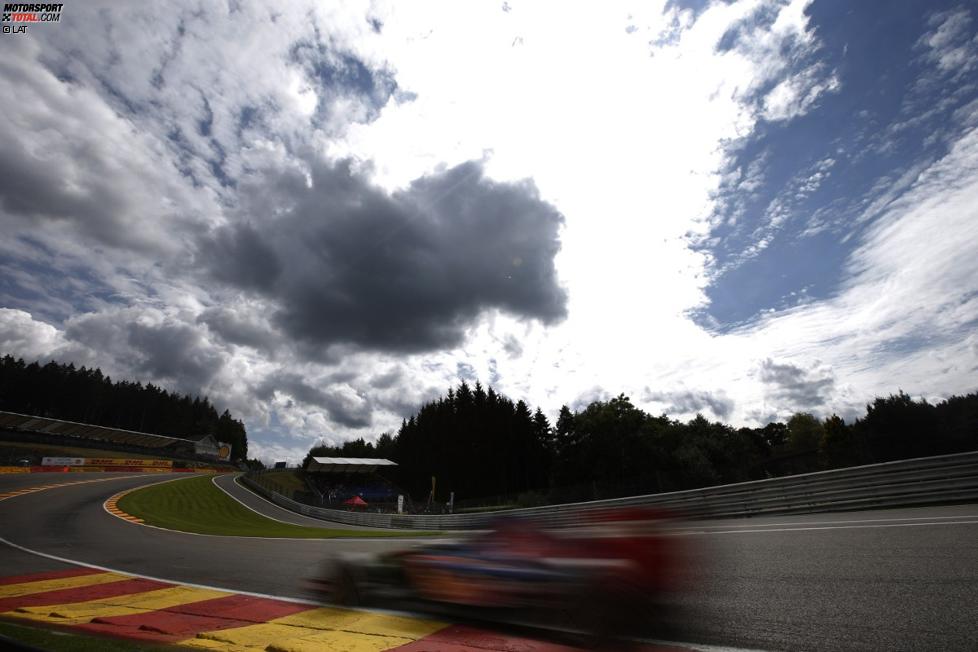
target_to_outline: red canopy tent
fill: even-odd
[[[365,507],[369,504],[359,496],[355,496],[343,502],[344,505],[359,507]]]

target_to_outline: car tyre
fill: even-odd
[[[362,588],[353,569],[347,566],[341,566],[336,573],[333,584],[333,588],[332,601],[338,605],[347,606],[362,606],[365,602]]]

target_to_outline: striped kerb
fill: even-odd
[[[575,649],[563,645],[434,621],[423,618],[328,607],[317,607],[281,600],[235,594],[230,592],[186,586],[89,569],[74,569],[0,578],[0,618],[25,621],[67,628],[82,634],[108,636],[208,650],[252,652],[378,652],[391,649],[406,652],[570,652]],[[642,647],[647,650],[680,649]]]

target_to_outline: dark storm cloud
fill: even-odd
[[[540,199],[532,183],[496,183],[484,177],[480,163],[468,163],[416,181],[407,189],[390,196],[370,185],[347,164],[330,165],[312,162],[307,175],[296,170],[267,174],[242,186],[247,221],[217,231],[199,248],[199,262],[217,278],[243,290],[260,292],[279,306],[271,319],[292,339],[322,347],[346,343],[360,348],[398,352],[415,352],[455,347],[482,312],[493,308],[550,324],[566,317],[566,293],[558,283],[553,260],[559,248],[558,233],[563,217],[549,204]]]
[[[391,413],[403,419],[407,419],[417,414],[421,407],[426,404],[437,401],[444,396],[446,388],[437,386],[419,387],[412,387],[408,386],[395,389],[377,394],[374,401],[376,409]]]
[[[387,371],[376,375],[371,378],[369,382],[370,386],[376,389],[388,389],[398,384],[404,380],[404,373],[399,367],[393,367]]]
[[[135,128],[131,116],[112,112],[95,92],[80,83],[63,83],[39,59],[40,45],[32,41],[14,39],[0,62],[0,143],[0,225],[11,238],[18,231],[34,235],[58,233],[63,239],[136,251],[143,255],[159,255],[162,250],[172,254],[171,230],[192,228],[193,210],[172,211],[169,207],[187,198],[175,184],[176,176],[160,150],[153,150],[153,134]],[[61,250],[54,237],[45,244]]]
[[[263,290],[271,290],[282,269],[282,264],[261,234],[249,224],[240,224],[233,228],[225,227],[219,229],[209,238],[202,242],[201,251],[204,263],[210,268],[218,279],[246,289]]]
[[[256,319],[254,315],[240,313],[230,309],[217,307],[204,310],[197,318],[198,323],[206,324],[210,330],[229,343],[250,347],[260,350],[267,350],[273,348],[278,340],[276,334],[265,324]]]
[[[65,334],[69,341],[99,352],[111,367],[135,371],[143,379],[158,382],[167,382],[174,388],[191,394],[200,392],[224,366],[226,355],[206,339],[200,330],[191,325],[170,320],[151,324],[138,321],[132,311],[121,310],[89,314],[70,320],[66,325]]]
[[[114,245],[133,244],[133,239],[120,216],[128,207],[126,199],[116,186],[109,174],[92,174],[83,188],[76,183],[69,183],[73,165],[82,170],[104,170],[104,160],[89,148],[78,148],[70,162],[51,156],[42,159],[29,150],[22,135],[17,134],[16,126],[8,121],[0,121],[0,136],[5,144],[0,149],[0,205],[6,212],[33,220],[60,220],[83,225],[87,233],[103,242]]]
[[[129,325],[129,344],[143,355],[139,368],[154,377],[173,379],[198,390],[205,386],[223,365],[223,355],[206,343],[198,330],[185,324],[146,325],[135,323]]]
[[[717,418],[725,419],[729,417],[734,408],[734,401],[721,392],[689,390],[685,391],[659,392],[648,392],[645,397],[648,401],[666,404],[665,413],[685,414],[698,413],[709,409]]]
[[[822,406],[826,404],[834,387],[834,378],[825,372],[807,370],[789,363],[777,363],[770,359],[765,359],[760,366],[760,378],[769,388],[768,395],[791,409],[804,409]]]
[[[350,428],[363,428],[371,425],[372,406],[369,401],[354,397],[331,388],[329,381],[323,381],[324,388],[308,382],[297,374],[282,372],[268,377],[254,389],[256,394],[268,401],[276,391],[286,395],[297,401],[323,409],[328,415],[331,421]]]

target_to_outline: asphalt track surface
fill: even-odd
[[[978,504],[941,507],[696,522],[677,525],[673,534],[688,542],[690,583],[696,589],[685,595],[677,632],[687,642],[775,650],[978,650]],[[383,551],[424,541],[378,539],[294,540],[204,536],[165,531],[123,521],[104,512],[103,501],[120,490],[170,479],[159,475],[99,474],[103,482],[90,482],[26,494],[0,502],[0,537],[19,546],[58,557],[169,580],[286,597],[305,598],[303,580],[316,572],[327,557],[340,551]],[[0,550],[0,576],[64,568],[60,562],[6,547]],[[0,493],[33,485],[75,481],[75,476],[39,474],[0,476]],[[77,480],[93,480],[87,473]]]
[[[371,529],[358,526],[332,522],[326,522],[320,519],[312,518],[281,508],[239,484],[236,480],[237,476],[230,474],[215,477],[213,482],[240,503],[250,509],[275,520],[297,525],[317,527],[327,527],[332,529],[355,530]]]

